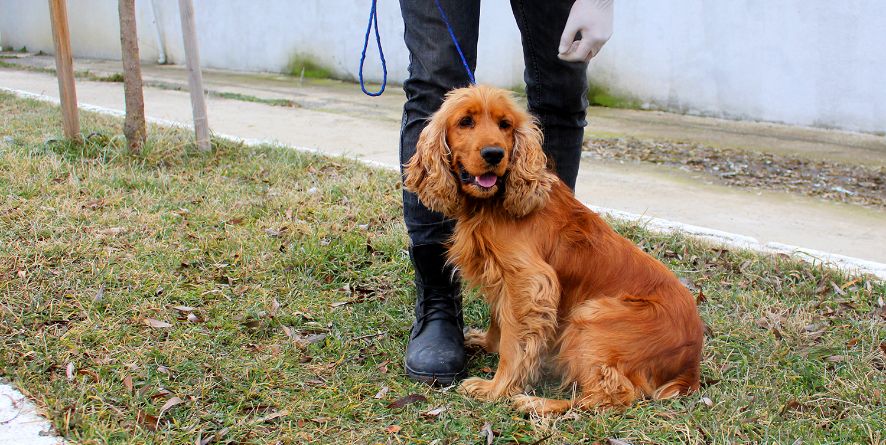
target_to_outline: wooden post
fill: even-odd
[[[201,70],[192,0],[179,0],[179,6],[187,67],[194,125],[195,129],[197,146],[202,151],[209,151],[211,148],[210,144],[208,123]]]
[[[143,92],[143,83],[141,74],[134,0],[119,0],[120,35],[121,41],[125,102],[126,114],[124,124],[124,131],[130,150],[139,153],[146,139],[146,129]]]
[[[81,141],[77,104],[70,39],[65,0],[49,0],[52,30],[55,52],[56,65],[63,122],[64,134],[66,138],[77,142]]]

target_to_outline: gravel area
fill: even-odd
[[[886,168],[850,165],[754,152],[708,147],[697,144],[649,141],[630,138],[594,139],[585,142],[584,150],[587,156],[597,159],[622,161],[627,160],[677,167],[687,171],[703,173],[717,182],[738,187],[780,190],[874,208],[886,208]]]

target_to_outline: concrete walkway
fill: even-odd
[[[577,185],[577,196],[590,205],[743,235],[763,246],[795,246],[886,264],[886,212],[775,191],[750,191],[709,184],[704,177],[668,167],[614,163],[584,159]],[[290,99],[300,106],[284,107],[209,96],[209,122],[215,132],[246,138],[277,141],[283,144],[313,148],[327,154],[342,154],[396,168],[398,133],[403,94],[396,88],[390,88],[380,99],[363,96],[356,85],[333,81],[306,80],[303,84],[291,77],[269,74],[230,73],[208,70],[204,73],[207,90],[253,96],[264,99]],[[779,152],[837,161],[882,165],[886,162],[886,138],[872,135],[684,116],[667,113],[591,108],[589,134],[696,142],[717,146]],[[146,113],[151,117],[183,123],[191,121],[188,93],[172,89],[186,86],[184,70],[179,67],[147,65],[142,70],[149,87],[145,89]],[[0,68],[0,86],[57,97],[57,84],[53,75]],[[122,83],[77,80],[79,102],[122,111],[123,107]],[[77,60],[75,69],[105,76],[119,71],[119,61]],[[16,60],[34,66],[52,66],[52,58],[44,56]]]
[[[63,439],[58,437],[47,420],[41,416],[34,405],[22,394],[4,382],[0,379],[0,445],[52,445],[65,443]]]

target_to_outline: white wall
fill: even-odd
[[[668,1],[616,1],[616,33],[590,71],[595,79],[621,93],[630,94],[657,107],[699,114],[868,131],[886,131],[886,2],[879,0],[731,0],[727,1],[667,0]]]
[[[590,68],[593,81],[621,95],[634,97],[648,106],[696,114],[878,132],[886,131],[886,2],[879,0],[727,0],[620,0],[616,2],[616,34]],[[282,71],[295,53],[308,54],[343,77],[355,78],[368,17],[369,0],[194,0],[203,66],[252,71]],[[509,87],[522,84],[522,56],[519,35],[508,5],[504,0],[483,1],[477,80]],[[120,58],[116,0],[68,0],[73,49],[77,56]],[[47,2],[40,0],[0,0],[0,32],[4,45],[53,52]],[[379,0],[379,23],[391,80],[399,82],[405,79],[408,59],[402,40],[403,27],[397,0]],[[169,62],[184,63],[177,0],[155,0],[158,10],[157,21]],[[158,53],[149,0],[136,0],[142,59],[156,60]],[[372,44],[365,69],[369,79],[380,80],[381,72]]]

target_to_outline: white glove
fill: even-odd
[[[560,40],[558,57],[562,60],[572,62],[587,62],[597,55],[602,47],[609,39],[613,32],[613,16],[614,0],[576,0],[571,8],[567,21]],[[581,35],[581,40],[575,40],[579,31]]]

